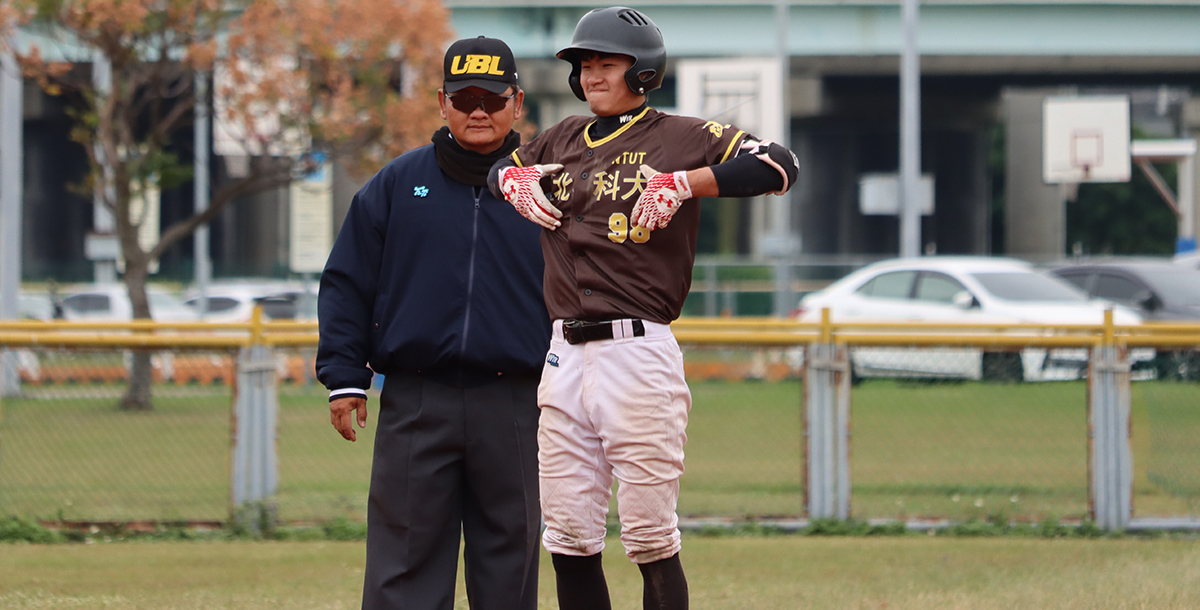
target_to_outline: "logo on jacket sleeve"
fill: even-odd
[[[430,190],[425,186],[415,186],[413,192],[413,197],[419,197],[423,198],[427,196]]]
[[[556,354],[550,353],[548,356],[547,361],[550,365],[555,367],[559,367],[559,358]]]

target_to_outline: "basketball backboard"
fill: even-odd
[[[1131,178],[1129,98],[1122,95],[1104,95],[1100,96],[1048,96],[1043,103],[1043,179],[1048,184],[1126,182]]]
[[[680,60],[676,67],[677,77],[678,113],[724,124],[732,124],[760,138],[780,141],[783,135],[782,122],[782,74],[777,59],[740,58],[736,59],[698,59]]]

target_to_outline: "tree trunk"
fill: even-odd
[[[153,410],[151,390],[152,378],[151,352],[147,350],[134,350],[127,391],[120,401],[121,410],[140,411],[148,411]],[[151,319],[146,290],[146,279],[148,268],[146,257],[135,243],[132,248],[125,247],[126,258],[124,279],[129,293],[134,319]],[[129,252],[136,249],[136,253]]]

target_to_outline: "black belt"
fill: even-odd
[[[618,322],[609,321],[597,322],[592,322],[573,319],[563,320],[563,335],[567,343],[574,345],[592,341],[613,339],[613,324]],[[645,328],[642,320],[633,318],[632,323],[633,337],[645,337]]]

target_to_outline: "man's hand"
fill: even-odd
[[[357,421],[360,428],[365,428],[367,417],[366,398],[359,396],[346,396],[337,398],[330,402],[331,422],[337,431],[346,439],[352,442],[356,441],[356,433],[353,427],[354,413],[357,412]]]
[[[640,226],[648,230],[665,228],[684,200],[692,198],[693,194],[685,170],[672,173],[659,173],[643,163],[640,167],[640,171],[647,181],[642,193],[632,211],[630,220],[632,226]]]
[[[498,178],[504,196],[523,217],[551,230],[555,229],[562,224],[558,219],[563,213],[548,201],[539,183],[542,177],[555,173],[563,169],[562,164],[547,164],[528,167],[509,167],[502,169]]]

